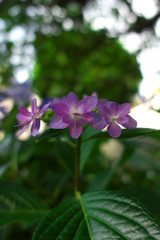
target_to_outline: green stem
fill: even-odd
[[[79,191],[80,189],[79,185],[80,173],[80,155],[81,141],[81,136],[77,139],[76,152],[76,156],[75,171],[75,191]]]

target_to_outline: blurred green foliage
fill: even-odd
[[[33,82],[33,89],[36,90],[41,97],[48,97],[65,95],[70,91],[75,91],[81,98],[83,94],[92,94],[95,90],[100,97],[121,102],[132,100],[130,99],[137,91],[141,78],[141,74],[139,69],[139,65],[134,54],[129,53],[122,47],[117,38],[110,37],[106,30],[101,30],[93,31],[89,25],[84,21],[83,14],[83,9],[88,1],[60,1],[53,3],[49,1],[2,1],[0,4],[0,11],[2,23],[2,33],[4,37],[0,60],[0,79],[3,85],[9,84],[14,77],[15,72],[19,69],[26,68],[30,71],[30,77]],[[19,31],[24,30],[22,39],[16,40],[12,40],[17,37],[13,35],[14,30]],[[31,46],[35,49],[31,51]]]
[[[64,31],[58,36],[46,36],[42,34],[38,34],[34,44],[37,56],[37,60],[34,72],[34,86],[39,92],[42,97],[59,95],[60,96],[65,95],[70,91],[74,91],[81,96],[85,93],[89,95],[96,91],[100,97],[121,102],[128,101],[137,91],[138,83],[140,82],[141,76],[138,64],[136,60],[136,56],[128,53],[119,43],[116,39],[113,39],[106,36],[105,31],[93,31],[89,29],[84,32],[74,30],[70,31]]]

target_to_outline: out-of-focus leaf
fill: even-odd
[[[98,140],[94,139],[87,142],[83,142],[82,140],[81,150],[80,161],[80,171],[82,172],[86,162],[93,150],[93,149],[95,146],[97,142],[97,141]],[[94,129],[91,127],[87,127],[87,130],[86,128],[82,135],[82,139],[84,138],[93,136],[94,134],[98,132],[98,131]]]
[[[62,135],[66,133],[67,131],[67,129],[47,129],[49,130],[45,130],[45,132],[40,135],[37,139],[37,141],[40,141],[46,139],[51,139]]]
[[[10,166],[11,164],[11,162],[8,162],[0,166],[0,177],[3,175]]]
[[[101,191],[99,192],[88,193],[81,196],[80,193],[77,193],[77,198],[69,200],[68,202],[62,204],[49,213],[39,224],[33,236],[32,240],[46,240],[61,239],[66,240],[70,239],[79,240],[115,240],[115,239],[124,240],[130,239],[135,240],[141,239],[146,240],[160,240],[160,227],[147,211],[143,207],[141,204],[127,195],[120,193],[108,191]]]
[[[9,183],[1,181],[0,184],[0,227],[13,222],[18,222],[22,223],[24,227],[27,227],[36,223],[48,212],[47,206],[38,198],[26,189],[16,185],[12,183]]]
[[[128,160],[133,153],[135,151],[132,149],[126,148],[123,153],[121,157],[115,161],[112,161],[109,167],[105,170],[96,175],[95,179],[92,182],[89,187],[89,191],[102,190],[104,190],[110,182],[115,173],[120,165]]]
[[[117,139],[130,138],[141,136],[145,136],[145,135],[149,136],[160,134],[160,130],[153,129],[147,128],[138,128],[134,129],[122,129],[122,133],[120,137]],[[101,132],[94,135],[83,140],[84,141],[86,141],[92,139],[102,139],[113,138],[105,131],[101,131]]]
[[[76,155],[74,144],[73,146],[69,141],[65,141],[61,140],[60,142],[58,139],[57,143],[57,147],[58,151],[60,157],[63,162],[63,163],[70,171],[74,176],[75,165],[75,161]]]

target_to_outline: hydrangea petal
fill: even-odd
[[[110,116],[109,108],[108,110],[107,106],[103,105],[98,105],[97,107],[98,113],[99,111],[100,116],[105,118],[106,116],[108,119],[109,114]]]
[[[29,126],[31,121],[27,123],[26,123],[19,133],[18,136],[19,138],[21,136],[28,127]]]
[[[108,103],[108,107],[110,112],[110,116],[114,116],[112,117],[117,116],[118,111],[119,107],[117,103],[115,102],[110,102],[112,103]],[[104,105],[107,106],[107,103]]]
[[[103,104],[109,109],[112,103],[115,103],[112,101],[105,101],[107,102]]]
[[[37,99],[35,97],[32,102],[31,109],[33,115],[35,115],[37,111]]]
[[[114,138],[118,138],[121,134],[121,129],[119,125],[113,122],[114,123],[109,124],[108,128],[107,129],[110,136]]]
[[[78,107],[78,111],[79,109],[81,113],[90,112],[97,106],[97,97],[95,96],[88,96],[90,97],[86,97],[80,101]]]
[[[36,136],[38,134],[40,126],[40,119],[39,118],[35,118],[32,124],[31,130],[31,134],[32,136]]]
[[[50,105],[50,103],[46,103],[48,104],[43,105],[39,112],[36,114],[34,115],[36,116],[40,115],[42,113],[46,113],[46,112],[48,109]]]
[[[21,113],[26,116],[31,116],[31,113],[24,107],[20,107],[18,108],[20,112]]]
[[[103,118],[99,115],[94,112],[92,112],[92,117],[93,115],[94,119],[91,123],[91,126],[96,129],[99,130],[104,129],[107,125],[107,124],[104,118]]]
[[[106,123],[109,123],[107,124],[112,123],[112,115],[111,115],[109,110],[107,106],[105,105],[100,105],[99,107],[98,105],[98,110],[100,114],[100,116],[103,118],[105,118]]]
[[[130,119],[126,116],[122,116],[124,117],[118,117],[116,120],[117,123],[123,125],[121,124],[126,124],[129,120]]]
[[[119,104],[118,110],[118,114],[119,116],[123,116],[127,115],[130,111],[131,107],[131,104],[129,103],[125,103],[120,105]]]
[[[76,113],[73,115],[78,116],[79,122],[83,124],[87,123],[92,122],[94,118],[93,118],[92,114],[88,113],[86,113],[80,114]]]
[[[31,116],[27,116],[22,114],[23,113],[20,113],[16,115],[17,120],[21,122],[27,122],[31,120]]]
[[[81,135],[83,128],[80,122],[78,121],[74,121],[73,123],[69,125],[70,135],[71,133],[72,138],[76,139]]]
[[[76,94],[72,92],[70,93],[69,93],[66,100],[67,104],[68,107],[71,108],[77,109],[79,101],[79,100]]]
[[[70,124],[70,123],[73,123],[74,120],[74,115],[73,114],[72,115],[71,114],[66,114],[63,116],[63,121],[64,123]],[[72,116],[73,115],[73,116]]]
[[[105,99],[99,99],[97,105],[103,105],[108,102],[107,101],[106,99]]]
[[[63,129],[69,126],[68,125],[68,124],[63,122],[63,118],[62,117],[58,115],[54,115],[49,124],[50,128],[57,129]]]
[[[127,116],[129,120],[127,123],[123,124],[122,124],[125,128],[129,129],[133,129],[137,127],[137,121],[130,116],[128,114]]]
[[[55,104],[52,106],[52,110],[57,114],[61,116],[64,116],[64,114],[68,113],[68,108],[65,104],[61,103],[57,103],[59,104]]]

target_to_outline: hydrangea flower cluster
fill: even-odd
[[[17,118],[20,123],[18,126],[25,125],[22,129],[19,134],[19,136],[25,131],[30,124],[32,124],[31,130],[31,134],[35,136],[37,135],[40,127],[40,114],[45,113],[50,107],[55,114],[51,120],[50,119],[49,127],[53,129],[63,129],[68,127],[72,138],[77,139],[81,134],[83,130],[83,124],[90,124],[94,128],[100,130],[104,129],[106,126],[109,135],[114,138],[118,138],[121,134],[121,129],[120,125],[126,128],[131,129],[136,128],[137,123],[129,114],[131,107],[131,103],[117,104],[116,102],[108,101],[105,99],[98,99],[97,94],[93,92],[92,96],[88,96],[84,95],[84,98],[80,101],[75,93],[71,92],[66,98],[64,96],[62,99],[56,98],[46,104],[40,109],[37,106],[37,102],[35,98],[32,102],[31,111],[30,113],[25,107],[19,107],[20,112],[17,116]],[[97,108],[96,113],[94,110]]]

